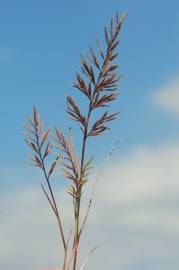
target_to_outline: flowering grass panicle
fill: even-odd
[[[28,155],[32,165],[38,167],[43,173],[46,184],[41,184],[44,193],[49,203],[57,221],[59,230],[60,241],[62,241],[64,251],[63,270],[76,270],[77,266],[78,250],[80,239],[83,232],[91,205],[91,198],[87,209],[86,214],[82,222],[80,213],[82,192],[92,167],[93,158],[87,160],[85,156],[88,139],[92,137],[97,137],[102,135],[109,130],[108,123],[114,120],[118,116],[119,112],[109,112],[111,103],[116,100],[119,94],[118,89],[120,85],[121,76],[117,72],[118,65],[114,62],[118,55],[117,49],[119,44],[119,34],[126,15],[120,17],[117,13],[115,18],[111,18],[109,28],[104,27],[104,46],[101,46],[99,39],[96,37],[97,48],[89,47],[89,52],[80,55],[81,66],[81,70],[76,73],[75,81],[73,85],[83,96],[87,101],[87,105],[85,114],[81,111],[80,106],[71,95],[67,95],[66,100],[66,111],[69,118],[77,123],[82,134],[81,147],[81,154],[78,160],[72,141],[72,136],[65,136],[58,127],[55,128],[53,139],[48,135],[52,134],[50,129],[45,130],[35,107],[33,109],[33,114],[31,118],[27,116],[27,123],[23,124],[26,130],[24,134],[26,143],[31,149],[33,154]],[[74,229],[66,236],[60,210],[57,205],[51,182],[51,176],[60,165],[63,176],[69,180],[68,193],[72,197],[74,217]],[[98,116],[96,120],[91,116],[98,111]],[[71,241],[72,236],[72,249],[68,243]],[[82,264],[80,269],[82,270],[85,264]]]

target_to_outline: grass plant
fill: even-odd
[[[101,46],[98,38],[96,37],[97,50],[90,46],[88,51],[85,55],[80,55],[81,65],[81,71],[76,73],[75,81],[73,85],[82,95],[84,99],[86,99],[88,104],[86,108],[85,114],[83,114],[77,101],[69,95],[66,98],[66,112],[70,119],[78,124],[81,134],[81,151],[80,158],[78,158],[73,144],[72,135],[64,136],[59,128],[55,127],[53,138],[50,135],[52,130],[48,129],[44,130],[43,124],[35,107],[33,109],[33,113],[32,117],[27,116],[27,123],[24,124],[25,130],[24,134],[26,143],[31,148],[32,153],[28,155],[32,165],[38,167],[43,173],[46,184],[40,184],[57,221],[59,232],[60,241],[62,242],[64,252],[63,261],[63,270],[77,269],[78,247],[85,227],[92,201],[92,196],[89,202],[84,219],[81,219],[81,200],[83,191],[92,167],[93,158],[87,160],[86,155],[86,149],[88,140],[93,137],[97,137],[102,135],[109,130],[108,123],[116,118],[119,113],[115,112],[109,113],[110,104],[117,98],[119,94],[118,90],[120,83],[121,75],[116,74],[118,65],[114,62],[118,55],[117,49],[119,44],[119,34],[126,15],[120,17],[117,13],[115,18],[111,18],[109,28],[104,27],[104,37],[105,39],[104,46]],[[61,171],[64,177],[69,180],[68,189],[68,194],[72,197],[74,218],[74,226],[69,235],[66,235],[60,209],[57,205],[56,198],[52,186],[51,177],[59,165],[61,167]],[[79,269],[81,270],[85,267],[88,257]],[[92,195],[93,196],[96,185],[96,181]],[[91,251],[89,256],[94,252],[95,248]],[[68,243],[72,241],[71,247]],[[94,120],[95,115],[99,116]]]

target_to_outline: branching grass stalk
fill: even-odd
[[[86,152],[87,142],[89,138],[102,135],[110,129],[106,124],[114,119],[118,116],[118,112],[111,113],[102,109],[109,108],[109,104],[116,99],[119,94],[118,89],[121,77],[116,72],[118,65],[112,63],[118,55],[116,49],[119,44],[118,37],[126,15],[119,17],[117,13],[115,20],[111,17],[109,30],[105,26],[104,33],[106,46],[103,50],[97,37],[96,37],[98,56],[94,50],[90,45],[90,54],[85,53],[86,57],[80,55],[81,65],[81,73],[76,73],[76,78],[73,86],[82,93],[83,97],[88,100],[88,105],[84,116],[80,108],[69,94],[66,98],[66,111],[69,118],[77,123],[82,133],[81,150],[81,155],[79,161],[75,152],[71,136],[65,137],[59,129],[55,127],[55,134],[53,142],[49,141],[50,128],[45,131],[35,108],[33,110],[33,118],[27,117],[28,124],[23,124],[26,130],[25,134],[25,141],[32,150],[34,155],[29,155],[32,165],[40,168],[43,172],[47,187],[47,191],[43,184],[41,184],[44,193],[54,213],[57,220],[60,234],[60,239],[62,242],[64,251],[63,266],[63,270],[70,270],[71,264],[73,270],[77,270],[78,249],[81,235],[84,229],[91,205],[98,178],[95,182],[94,188],[87,209],[86,214],[81,224],[80,222],[81,212],[80,214],[82,192],[91,170],[92,157],[87,161]],[[66,241],[63,224],[51,184],[51,177],[54,171],[60,164],[62,175],[69,180],[68,192],[72,198],[74,217],[74,226]],[[101,110],[101,115],[93,122],[91,117],[97,110]],[[49,167],[49,169],[45,162],[50,153],[54,155]],[[73,236],[71,252],[69,254],[69,243],[71,234]]]
[[[37,134],[37,130],[35,126],[35,133],[37,142],[37,146],[38,148],[40,160],[42,165],[42,169],[44,173],[45,178],[50,192],[51,197],[55,211],[55,215],[56,215],[60,231],[60,234],[62,239],[64,250],[66,250],[66,243],[65,239],[64,232],[61,219],[60,216],[58,208],[56,204],[55,198],[53,193],[51,185],[49,180],[50,174],[48,177],[47,174],[45,167],[44,161],[42,157],[39,141],[38,135]]]

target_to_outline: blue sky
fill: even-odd
[[[97,2],[74,1],[53,1],[51,5],[46,1],[32,1],[26,6],[21,1],[11,2],[7,1],[3,4],[2,0],[0,13],[1,49],[0,70],[2,75],[0,83],[1,95],[1,124],[2,128],[1,141],[6,142],[2,144],[3,162],[8,161],[13,163],[17,156],[22,160],[22,155],[24,148],[21,138],[21,123],[24,114],[30,113],[33,103],[37,106],[47,125],[53,125],[58,122],[61,127],[65,126],[66,120],[64,110],[64,98],[67,93],[76,94],[72,88],[75,72],[79,70],[79,53],[85,51],[89,43],[94,44],[94,36],[97,32],[101,37],[104,23],[109,21],[109,17],[118,10],[122,12],[127,11],[128,15],[121,36],[120,56],[118,60],[120,67],[119,72],[124,73],[123,85],[121,89],[122,94],[115,106],[121,113],[121,117],[112,126],[112,131],[102,140],[101,149],[105,144],[107,150],[118,137],[122,137],[125,141],[122,147],[127,147],[140,142],[157,143],[170,136],[174,136],[178,130],[177,122],[165,117],[150,105],[150,96],[156,87],[169,80],[178,70],[177,52],[179,44],[179,39],[177,34],[179,23],[179,19],[177,15],[178,1],[172,1],[163,3],[152,1],[110,1]]]
[[[116,140],[123,138],[120,147],[115,155],[115,159],[120,159],[136,147],[146,146],[153,149],[168,142],[176,141],[179,136],[178,113],[175,117],[166,107],[162,107],[158,101],[154,102],[156,93],[162,93],[162,89],[178,78],[179,70],[178,50],[179,46],[179,4],[178,0],[164,1],[123,0],[83,1],[37,1],[7,1],[0,0],[0,31],[1,35],[0,44],[0,91],[1,95],[0,104],[1,134],[0,177],[1,189],[0,194],[4,197],[18,187],[25,184],[29,185],[27,175],[31,170],[25,166],[25,158],[26,146],[23,141],[22,134],[23,129],[21,124],[25,119],[24,114],[31,114],[32,106],[36,105],[46,125],[52,127],[56,124],[65,132],[70,124],[64,111],[66,94],[71,94],[75,97],[75,90],[72,86],[76,71],[78,71],[80,62],[79,57],[80,53],[86,51],[89,43],[94,45],[94,37],[97,32],[102,39],[104,24],[109,22],[110,16],[114,15],[116,11],[128,13],[120,38],[121,42],[119,49],[119,72],[125,74],[122,80],[123,84],[120,89],[121,95],[113,108],[121,112],[120,117],[111,126],[111,131],[103,137],[94,140],[93,145],[89,150],[95,154],[98,162],[103,160],[107,152]],[[145,267],[145,262],[142,262],[144,269],[157,269],[150,265]],[[79,151],[78,134],[75,133],[76,144]],[[37,176],[32,181],[38,185]]]

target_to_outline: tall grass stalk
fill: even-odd
[[[81,155],[78,161],[72,141],[72,135],[64,136],[58,127],[55,128],[55,134],[50,141],[50,129],[45,130],[35,107],[33,109],[33,117],[27,116],[27,123],[23,124],[26,130],[24,133],[26,143],[32,149],[33,155],[28,155],[32,165],[41,169],[45,178],[46,186],[41,184],[42,188],[56,219],[58,224],[60,241],[62,242],[64,252],[63,263],[63,270],[77,269],[78,250],[80,241],[92,203],[92,199],[98,178],[95,183],[91,198],[87,207],[86,215],[81,223],[81,203],[82,193],[92,167],[93,158],[87,160],[86,155],[86,150],[88,139],[92,137],[96,137],[102,135],[110,128],[106,124],[113,120],[118,116],[118,112],[109,113],[105,108],[109,107],[110,103],[116,99],[119,95],[118,88],[120,84],[121,75],[116,72],[118,65],[112,62],[117,58],[118,54],[116,50],[119,44],[118,37],[126,15],[120,17],[117,13],[115,18],[111,18],[110,23],[109,30],[105,26],[104,31],[105,43],[102,49],[98,38],[96,36],[97,50],[97,54],[91,45],[88,52],[85,53],[86,56],[80,55],[81,65],[81,72],[76,73],[75,83],[73,85],[77,90],[81,92],[83,96],[88,102],[85,115],[81,111],[80,106],[69,94],[66,98],[66,110],[67,114],[71,120],[77,122],[82,134],[81,149]],[[55,170],[60,165],[63,176],[69,180],[68,193],[71,197],[73,203],[74,223],[73,229],[68,236],[66,236],[60,210],[58,208],[51,182],[51,178]],[[101,115],[93,122],[92,115],[99,110],[101,111]],[[68,246],[72,235],[73,237],[71,248]],[[51,156],[49,167],[46,160]],[[83,269],[89,257],[80,268]],[[94,251],[93,249],[90,254]]]

